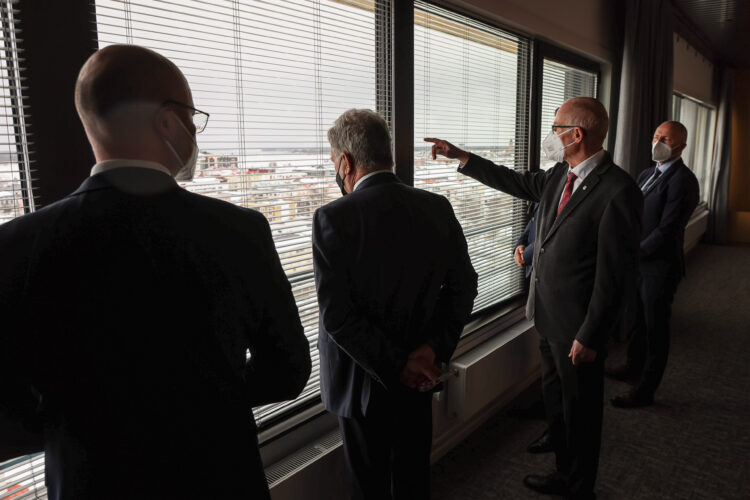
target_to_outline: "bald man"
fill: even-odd
[[[626,365],[606,372],[613,378],[636,383],[632,388],[612,399],[612,405],[622,408],[630,408],[651,405],[654,399],[654,394],[662,379],[667,363],[669,347],[671,307],[678,285],[684,273],[684,230],[699,201],[699,185],[696,177],[680,158],[687,143],[687,129],[678,121],[665,121],[655,130],[652,143],[652,158],[656,164],[642,172],[638,178],[638,183],[644,195],[643,236],[640,245],[639,309],[634,330],[629,345]]]
[[[623,290],[635,283],[630,277],[636,273],[642,196],[635,182],[615,164],[602,146],[608,127],[608,116],[602,104],[591,98],[574,98],[565,102],[557,111],[551,130],[542,143],[546,155],[557,163],[548,171],[518,172],[479,157],[440,139],[424,139],[433,143],[433,158],[438,154],[460,161],[459,171],[491,187],[523,199],[538,202],[534,263],[526,315],[533,319],[540,336],[543,394],[553,447],[556,454],[556,471],[548,474],[525,476],[524,484],[535,491],[580,499],[593,498],[600,448],[603,398],[603,372],[606,342],[613,330],[623,301]]]
[[[0,226],[0,315],[4,322],[0,337],[0,411],[33,427],[44,429],[48,496],[52,499],[214,498],[229,499],[270,498],[259,453],[252,407],[296,397],[305,385],[310,371],[309,344],[304,336],[290,285],[282,270],[267,221],[260,213],[188,192],[174,180],[191,178],[197,152],[195,134],[206,126],[207,115],[195,109],[188,84],[177,66],[155,52],[135,46],[112,45],[97,52],[81,68],[74,99],[97,161],[79,189],[62,200]]]

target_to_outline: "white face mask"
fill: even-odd
[[[560,136],[574,129],[570,128],[560,134],[556,134],[554,130],[551,130],[542,142],[542,147],[547,158],[557,163],[564,161],[564,149],[576,143],[574,142],[564,146]]]
[[[652,160],[661,163],[669,160],[672,154],[672,149],[664,143],[660,141],[658,141],[652,144]]]
[[[196,167],[198,155],[198,147],[194,137],[192,137],[188,130],[178,117],[178,122],[185,132],[191,137],[192,147],[191,153],[187,160],[183,164],[179,155],[171,144],[165,138],[165,142],[176,157],[181,166],[180,170],[175,174],[174,179],[181,182],[187,182],[193,179]]]

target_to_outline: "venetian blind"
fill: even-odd
[[[415,186],[442,194],[450,200],[466,236],[472,262],[479,276],[479,292],[474,305],[475,312],[522,293],[525,288],[523,272],[514,262],[512,256],[516,241],[525,227],[526,215],[525,204],[510,196],[488,187],[456,171],[457,161],[431,160],[429,144],[422,141],[424,137],[439,137],[495,162],[517,170],[526,170],[528,144],[526,131],[528,70],[528,40],[497,28],[418,0],[415,4],[414,21],[414,55]]]
[[[292,285],[313,360],[313,373],[298,400],[254,409],[256,420],[261,424],[294,407],[316,398],[319,392],[319,359],[316,345],[318,330],[318,309],[313,274],[311,246],[311,220],[315,209],[341,196],[335,183],[326,131],[343,111],[350,108],[375,108],[389,120],[390,98],[389,87],[382,77],[390,41],[388,4],[379,0],[291,0],[241,1],[236,0],[140,1],[95,0],[99,47],[115,43],[131,43],[151,48],[175,62],[185,75],[191,88],[195,107],[211,114],[206,130],[198,136],[199,157],[195,180],[184,185],[185,189],[261,211],[269,221],[281,262]]]
[[[26,109],[23,104],[23,84],[20,74],[23,61],[17,46],[20,25],[13,7],[14,1],[1,1],[0,6],[0,16],[2,24],[2,44],[0,54],[0,224],[34,209],[34,198],[31,185],[32,171],[29,153],[29,142],[30,136],[27,123]]]
[[[34,210],[34,198],[32,184],[33,171],[30,156],[30,136],[26,108],[23,103],[24,88],[21,73],[23,69],[23,59],[18,46],[21,24],[18,18],[18,13],[14,8],[15,1],[0,1],[0,21],[2,25],[2,49],[0,53],[0,150],[0,224]],[[21,457],[0,463],[0,500],[19,499],[46,498],[46,491],[44,487],[44,461],[43,454],[39,453],[34,455]]]
[[[597,97],[598,81],[598,74],[545,58],[543,62],[542,93],[540,143],[540,169],[545,170],[554,166],[555,162],[548,160],[541,148],[541,142],[549,132],[553,123],[557,109],[567,100],[574,97]]]
[[[681,154],[684,162],[694,173],[698,179],[700,190],[700,200],[708,203],[710,196],[710,181],[712,177],[712,163],[716,116],[716,111],[711,107],[701,102],[688,97],[675,94],[673,98],[673,119],[682,123],[688,131],[687,145]]]

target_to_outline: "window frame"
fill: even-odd
[[[34,0],[18,0],[18,6],[24,20],[24,38],[18,42],[26,60],[28,114],[34,119],[35,149],[47,153],[34,156],[38,163],[37,176],[39,180],[38,205],[46,205],[64,197],[77,188],[95,161],[91,149],[73,106],[72,97],[78,70],[96,49],[96,0],[72,3],[57,2],[44,9],[38,9]],[[382,35],[390,38],[390,46],[376,44],[387,49],[377,55],[376,87],[390,85],[392,96],[389,121],[391,125],[396,173],[405,184],[414,186],[414,1],[391,0],[387,15],[390,20],[390,35]],[[539,168],[539,134],[541,107],[541,71],[545,57],[598,73],[598,94],[602,87],[601,68],[598,63],[562,48],[535,38],[511,26],[478,15],[451,2],[429,2],[461,15],[501,29],[528,40],[530,50],[517,62],[524,65],[525,82],[519,81],[516,106],[522,122],[516,127],[516,144],[521,136],[527,141],[526,158],[516,163],[525,165],[530,172]],[[524,306],[526,289],[521,294],[499,302],[473,314],[462,336],[457,352],[463,352],[478,342],[490,323],[502,323],[509,318],[515,318]],[[262,447],[279,437],[311,421],[310,413],[324,414],[319,396],[270,419],[259,427]],[[66,158],[66,170],[61,172],[59,158]],[[514,210],[524,210],[522,201],[514,204]],[[44,78],[54,72],[58,78]],[[56,53],[56,58],[49,59],[49,53]]]

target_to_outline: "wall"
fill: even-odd
[[[674,90],[711,105],[717,106],[713,85],[714,81],[714,65],[683,38],[675,33],[674,38]]]
[[[750,143],[746,140],[750,135],[750,69],[737,70],[735,74],[732,113],[732,153],[729,183],[728,218],[728,242],[750,243],[750,168],[747,160],[750,156]]]

